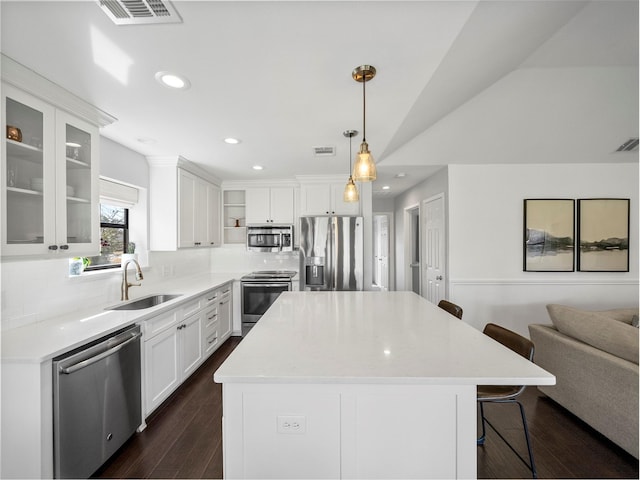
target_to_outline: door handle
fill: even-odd
[[[130,343],[141,337],[143,335],[140,333],[134,333],[131,337],[116,345],[112,347],[108,350],[88,359],[79,362],[69,366],[65,367],[60,366],[59,369],[60,373],[66,374],[70,374],[76,371],[86,367],[116,353]]]

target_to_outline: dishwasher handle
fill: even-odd
[[[65,374],[71,374],[81,369],[91,365],[103,359],[116,353],[130,343],[136,340],[142,336],[142,333],[138,332],[133,334],[130,338],[122,342],[95,356],[66,367],[59,366],[59,372]]]

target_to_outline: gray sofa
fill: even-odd
[[[638,329],[631,324],[637,324],[638,309],[620,309],[604,311],[590,311],[559,305],[547,305],[552,324],[529,324],[530,337],[535,346],[534,362],[557,377],[556,385],[538,387],[541,391],[638,459],[639,402]]]

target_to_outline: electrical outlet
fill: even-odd
[[[277,416],[277,432],[285,434],[302,434],[306,433],[306,416]]]

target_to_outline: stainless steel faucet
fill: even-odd
[[[123,275],[121,287],[121,300],[129,300],[128,294],[128,290],[130,286],[140,286],[142,283],[129,283],[128,279],[127,268],[131,262],[135,263],[136,269],[136,280],[140,281],[144,279],[139,263],[134,259],[126,261],[123,268]]]

